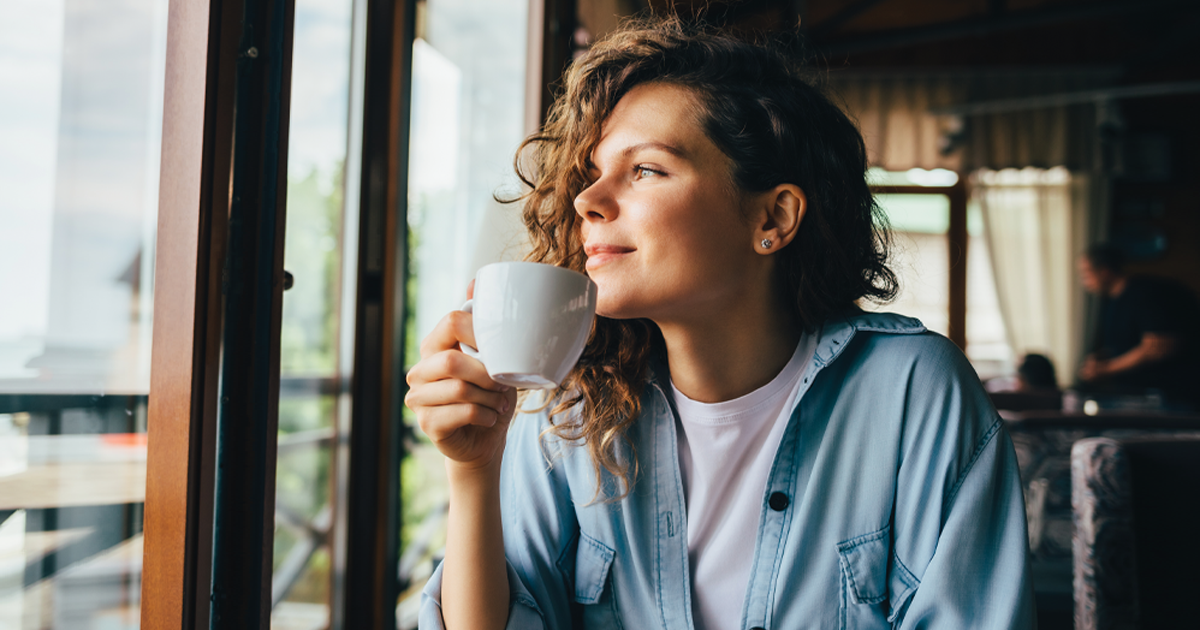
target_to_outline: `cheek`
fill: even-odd
[[[719,208],[696,213],[685,223],[661,241],[679,255],[688,259],[690,263],[705,266],[728,263],[745,255],[748,250],[746,245],[751,240],[751,231],[736,213],[736,209]]]
[[[743,218],[739,207],[721,191],[704,187],[660,205],[655,212],[647,214],[644,223],[644,231],[653,233],[660,239],[679,247],[685,244],[710,250],[731,246],[743,235],[749,233],[749,226]]]

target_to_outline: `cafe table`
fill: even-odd
[[[141,507],[145,499],[146,463],[146,435],[142,433],[97,433],[58,435],[0,435],[0,628],[60,628],[93,627],[105,620],[104,628],[136,628],[141,568]],[[97,609],[96,602],[112,602]]]

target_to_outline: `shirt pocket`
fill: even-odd
[[[897,558],[891,544],[890,525],[877,531],[844,541],[837,545],[842,576],[840,621],[842,629],[855,628],[889,627],[901,619],[907,604],[919,582]]]
[[[606,545],[581,532],[576,553],[573,600],[579,607],[584,628],[594,629],[607,628],[620,628],[616,598],[610,574],[615,553]]]

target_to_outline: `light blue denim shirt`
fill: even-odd
[[[802,392],[781,441],[764,491],[761,505],[755,550],[747,592],[728,594],[743,599],[741,629],[919,628],[937,630],[1032,628],[1035,623],[1022,492],[1012,443],[972,369],[956,346],[909,317],[865,313],[825,323],[813,358],[802,377]],[[517,415],[509,432],[500,489],[511,602],[508,628],[557,630],[566,628],[685,629],[693,628],[685,501],[679,465],[675,415],[666,380],[659,378],[645,389],[642,415],[629,428],[639,474],[629,494],[618,502],[592,501],[598,483],[586,448],[539,435],[548,424],[545,415]],[[420,627],[441,628],[440,567],[424,590]],[[617,483],[606,475],[601,478],[602,492],[613,493]]]

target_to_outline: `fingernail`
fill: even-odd
[[[503,398],[501,403],[500,413],[503,414],[507,412],[509,407],[509,402],[507,398]]]

